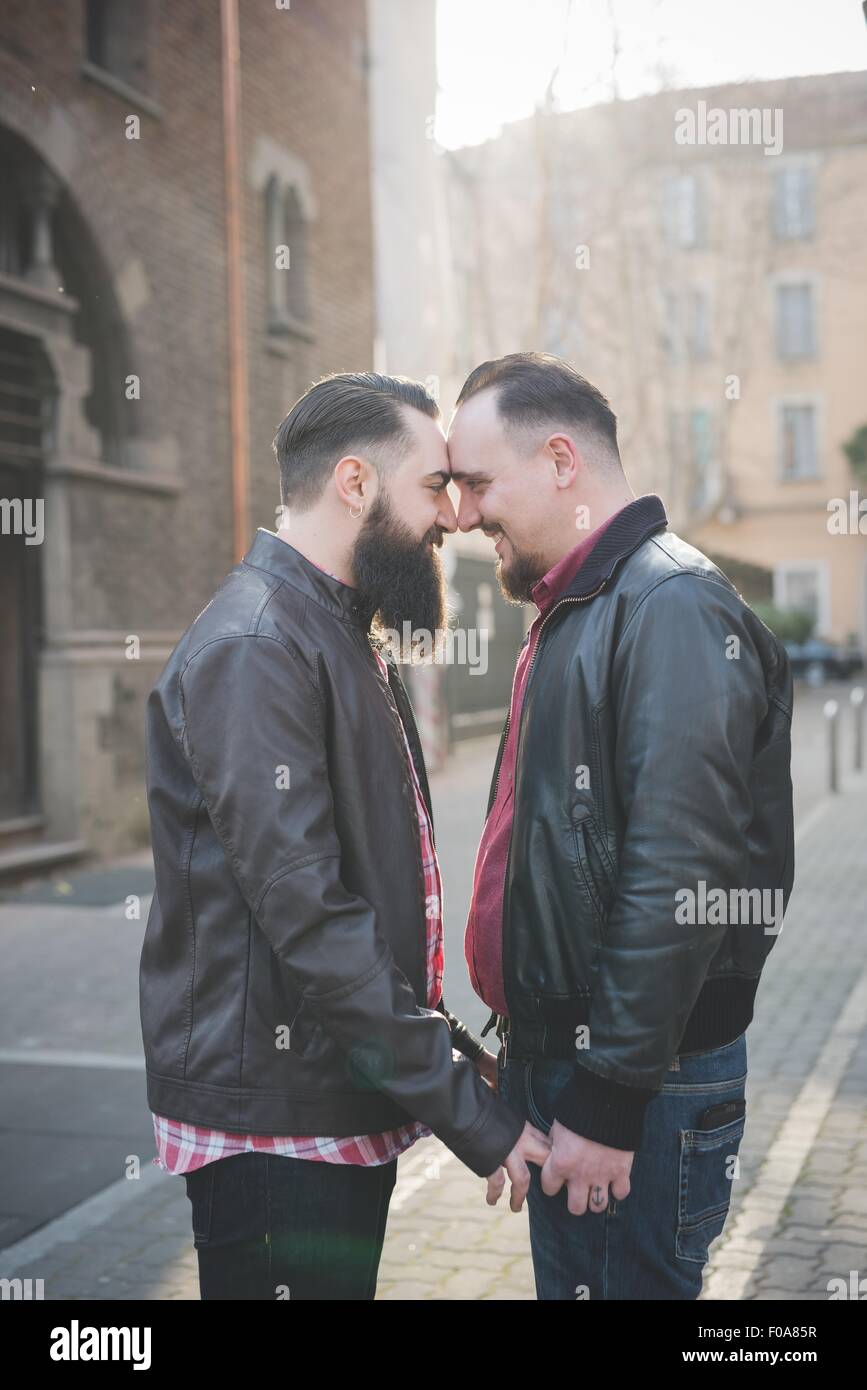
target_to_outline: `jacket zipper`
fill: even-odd
[[[570,603],[583,603],[593,598],[604,588],[607,581],[603,580],[597,589],[586,595],[563,598],[557,602],[543,620],[539,630],[536,644],[524,688],[515,759],[515,769],[518,765],[521,743],[524,730],[526,704],[533,672],[541,646],[544,629],[549,621],[557,611]],[[506,990],[507,972],[507,935],[505,926],[507,918],[506,913],[509,872],[511,861],[514,830],[514,808],[513,813],[504,882],[503,905],[501,925],[503,984],[507,1007],[510,1005]],[[500,769],[498,764],[494,795],[494,803],[496,799]]]
[[[389,691],[391,695],[402,726],[406,729],[401,708],[405,709],[408,725],[407,738],[413,769],[419,781],[419,786],[426,809],[430,825],[432,845],[436,849],[431,796],[424,760],[424,752],[421,739],[408,694],[397,669],[392,667],[400,700],[399,704],[389,684]],[[413,741],[421,758],[419,767],[415,768],[413,757]]]
[[[399,706],[392,691],[390,681],[383,682],[373,645],[367,637],[362,642],[366,657],[373,668],[376,678],[384,686],[403,734],[406,730]],[[427,936],[428,932],[427,901],[425,896],[424,907],[421,962],[421,989],[424,1002],[423,1007],[427,1007]],[[421,748],[421,743],[411,706],[398,672],[394,666],[394,673],[403,698],[409,721],[417,743]],[[420,829],[413,799],[411,819],[417,848],[417,860],[423,878],[423,860]],[[429,787],[427,797],[419,779],[422,798],[427,811],[434,854],[436,853],[432,811],[429,802]],[[409,768],[409,783],[412,790],[413,769]],[[386,666],[391,666],[388,658],[383,656]],[[412,746],[407,751],[412,762]],[[442,914],[442,901],[438,909]],[[410,740],[407,734],[408,745]]]
[[[557,602],[543,620],[539,630],[538,637],[524,689],[524,696],[522,700],[522,714],[530,681],[539,651],[543,631],[548,621],[558,609],[569,603],[584,602],[596,596],[606,584],[604,580],[597,589],[590,594],[565,598]],[[496,765],[494,791],[491,801],[491,808],[496,800],[498,788],[501,763],[510,724],[511,712],[510,708]],[[520,746],[521,727],[519,727],[519,744]],[[516,764],[518,749],[516,749]]]

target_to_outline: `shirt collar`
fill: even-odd
[[[531,589],[532,600],[543,615],[561,594],[568,588],[606,530],[625,508],[622,508],[597,527],[554,565]]]
[[[585,598],[593,596],[612,576],[619,565],[655,533],[667,529],[668,519],[661,499],[656,494],[647,494],[635,499],[614,516],[565,591],[570,597]]]

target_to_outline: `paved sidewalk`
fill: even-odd
[[[838,798],[819,807],[802,823],[797,846],[796,887],[783,931],[764,972],[748,1040],[750,1075],[747,1092],[747,1122],[730,1218],[707,1271],[704,1299],[827,1299],[829,1279],[867,1273],[867,970],[865,966],[864,904],[867,899],[867,781],[852,779]],[[510,1213],[505,1193],[496,1209],[485,1205],[485,1185],[432,1138],[416,1146],[401,1160],[380,1273],[379,1299],[534,1299],[526,1215]],[[0,1276],[43,1279],[48,1299],[196,1299],[198,1291],[184,1183],[150,1166],[151,1151],[141,1154],[141,1177],[119,1181],[0,1254]]]
[[[763,973],[754,1020],[748,1031],[747,1122],[730,1214],[722,1237],[713,1247],[702,1299],[827,1299],[829,1279],[857,1270],[867,1277],[867,938],[864,931],[867,885],[867,781],[852,779],[834,803],[820,805],[804,822],[796,843],[796,884],[783,929]],[[382,1298],[534,1298],[526,1213],[511,1214],[503,1197],[495,1210],[485,1206],[484,1183],[455,1161],[430,1174],[390,1218],[377,1293]],[[440,1146],[440,1164],[451,1155]]]

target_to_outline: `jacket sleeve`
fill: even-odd
[[[465,1056],[474,1061],[483,1055],[487,1050],[483,1041],[479,1038],[458,1018],[445,1008],[442,998],[437,1007],[447,1020],[451,1033],[452,1046]]]
[[[487,1177],[503,1161],[523,1129],[522,1118],[487,1086],[474,1066],[452,1060],[450,1028],[440,1012],[418,1007],[412,987],[397,965],[370,903],[345,888],[341,880],[341,848],[335,827],[326,748],[324,709],[313,664],[276,637],[249,633],[215,639],[192,656],[181,673],[182,741],[195,779],[238,884],[274,952],[328,1034],[347,1056],[351,1068],[430,1128],[476,1174]]]
[[[575,1075],[556,1099],[555,1118],[575,1132],[609,1146],[632,1150],[639,1148],[646,1105],[661,1087],[713,958],[727,931],[725,924],[683,924],[683,889],[698,894],[701,879],[709,889],[746,887],[752,801],[749,784],[756,734],[767,708],[763,666],[744,617],[749,612],[731,589],[685,572],[658,583],[627,622],[612,660],[613,718],[616,728],[615,789],[626,824],[613,900],[602,933],[589,1022],[589,1047],[578,1055]]]

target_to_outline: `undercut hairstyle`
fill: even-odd
[[[538,432],[558,427],[571,428],[581,435],[599,443],[602,457],[621,465],[617,439],[617,419],[604,395],[561,358],[543,352],[520,352],[482,363],[466,379],[456,403],[456,409],[484,389],[495,388],[498,415],[508,433],[519,438],[520,444],[529,451],[535,446]]]
[[[348,454],[364,451],[378,470],[396,465],[412,447],[413,439],[403,407],[410,407],[435,420],[441,415],[438,404],[421,383],[403,377],[361,372],[334,374],[320,379],[297,401],[278,427],[272,446],[280,469],[281,504],[305,511],[319,500],[338,461]]]

